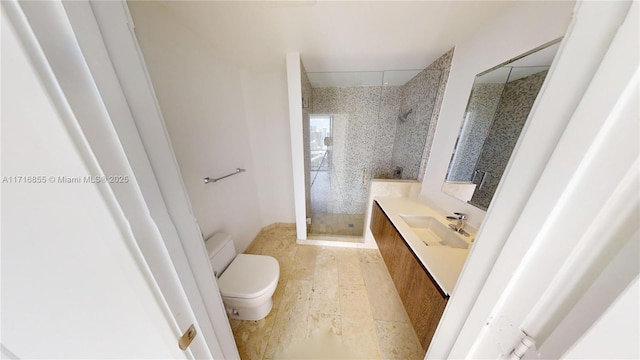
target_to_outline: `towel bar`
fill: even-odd
[[[246,169],[238,168],[237,168],[235,172],[234,172],[218,178],[214,178],[206,177],[203,179],[204,183],[206,184],[210,182],[216,182],[220,180],[237,174],[246,171]]]

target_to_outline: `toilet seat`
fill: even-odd
[[[218,286],[223,297],[230,297],[244,299],[256,298],[267,293],[276,287],[279,276],[279,265],[276,259],[269,256],[245,254],[239,254],[235,258],[218,279]]]

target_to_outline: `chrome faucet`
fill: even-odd
[[[455,216],[447,216],[446,219],[452,221],[457,221],[455,225],[453,224],[449,224],[449,226],[452,230],[457,232],[465,236],[469,236],[469,235],[464,229],[464,228],[466,224],[466,214],[461,213],[457,212],[453,212]]]

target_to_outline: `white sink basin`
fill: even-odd
[[[434,218],[429,216],[406,216],[402,215],[400,216],[421,240],[426,246],[442,246],[454,248],[468,249],[469,243],[463,239],[461,235],[451,229]]]

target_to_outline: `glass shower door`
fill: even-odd
[[[308,228],[310,235],[350,237],[359,237],[363,236],[365,205],[366,197],[368,193],[368,180],[363,172],[362,156],[354,156],[353,142],[349,135],[349,114],[332,114],[330,115],[311,115],[309,122],[309,173],[311,223]],[[360,190],[365,185],[365,191]]]
[[[330,188],[330,173],[331,153],[330,153],[332,137],[331,132],[331,125],[332,121],[331,116],[312,116],[310,118],[310,139],[309,143],[310,159],[310,182],[311,210],[313,214],[327,213]]]

